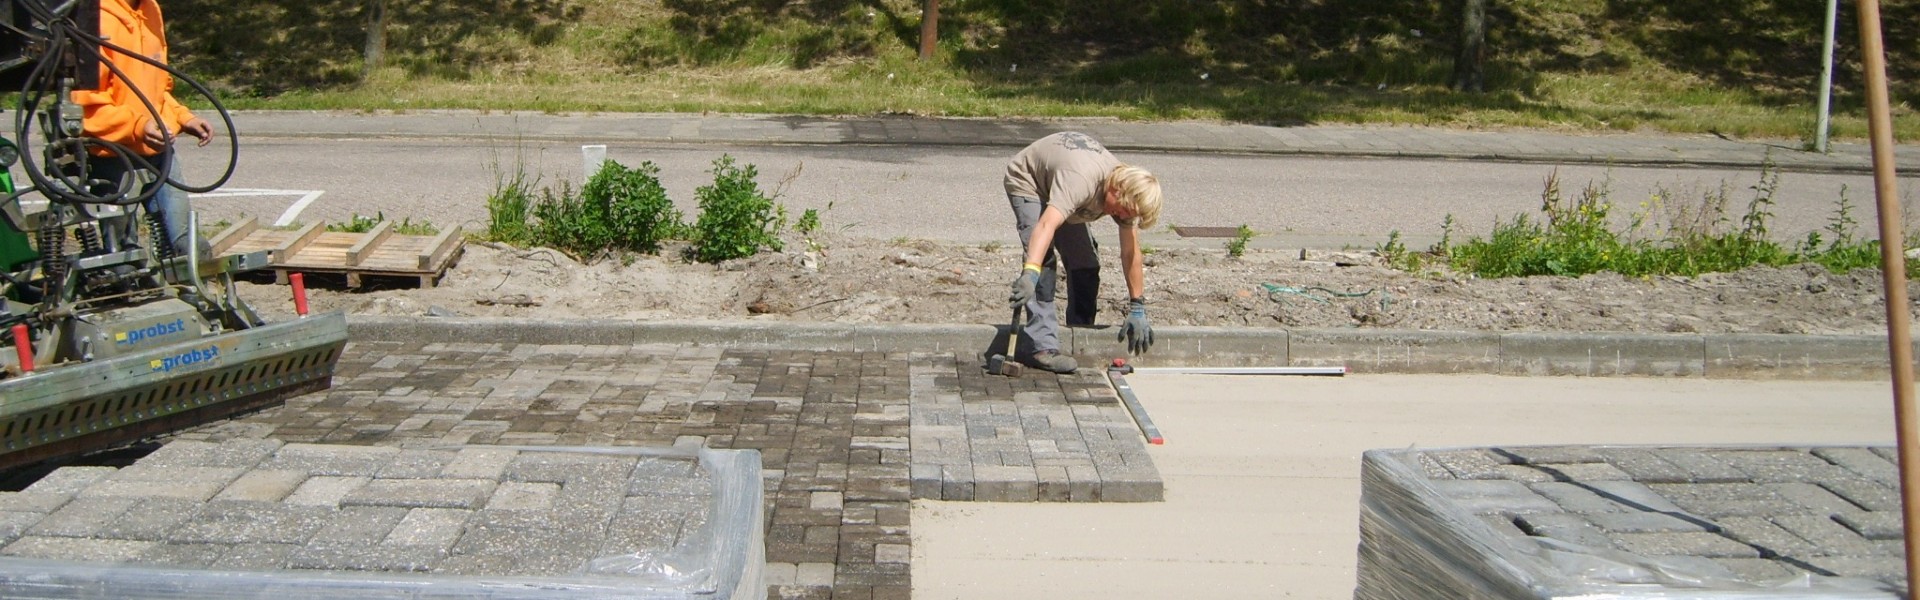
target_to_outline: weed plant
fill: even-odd
[[[528,245],[533,242],[534,230],[530,223],[532,207],[535,201],[534,190],[538,178],[530,178],[524,170],[519,170],[510,179],[503,177],[497,180],[495,192],[488,197],[487,204],[489,219],[485,237],[494,241],[514,245]]]
[[[1640,233],[1670,196],[1663,191],[1630,218],[1624,231],[1616,231],[1608,221],[1613,208],[1606,185],[1588,185],[1573,197],[1564,196],[1556,173],[1547,179],[1542,195],[1542,220],[1522,214],[1498,224],[1486,239],[1474,238],[1454,246],[1450,231],[1428,256],[1445,261],[1455,270],[1489,278],[1547,275],[1576,277],[1605,270],[1630,276],[1676,275],[1691,276],[1713,272],[1730,272],[1758,265],[1779,266],[1812,262],[1837,273],[1879,266],[1880,242],[1855,238],[1853,208],[1843,189],[1836,211],[1823,231],[1810,232],[1804,240],[1788,248],[1773,240],[1769,226],[1780,176],[1769,162],[1736,224],[1724,215],[1728,193],[1726,187],[1704,194],[1696,204],[1678,208],[1664,232],[1643,238]],[[1408,252],[1395,234],[1379,250],[1392,267],[1416,271],[1425,260]],[[1905,267],[1911,277],[1920,263],[1909,259]]]
[[[761,192],[756,182],[757,170],[753,164],[738,166],[730,155],[723,155],[712,164],[713,183],[695,190],[701,212],[695,225],[693,252],[696,261],[715,263],[750,256],[765,248],[778,251],[784,247],[778,233],[787,226],[785,209]]]
[[[1229,256],[1235,258],[1240,258],[1244,255],[1249,243],[1253,237],[1258,234],[1246,224],[1242,224],[1236,231],[1236,235],[1225,243],[1225,248]]]
[[[334,223],[326,225],[325,230],[331,232],[362,233],[370,232],[382,222],[386,221],[382,210],[372,217],[366,217],[354,212],[347,223]],[[440,231],[429,222],[424,220],[418,223],[412,222],[409,216],[393,226],[392,232],[401,235],[435,235]]]

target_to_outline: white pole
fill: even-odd
[[[1829,152],[1830,103],[1832,83],[1832,73],[1838,0],[1828,0],[1823,47],[1823,70],[1820,85],[1815,150],[1823,154]]]

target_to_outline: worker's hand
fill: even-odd
[[[1144,354],[1149,350],[1153,342],[1153,333],[1145,312],[1145,304],[1143,299],[1130,299],[1128,315],[1121,327],[1117,340],[1127,342],[1129,351],[1134,354]]]
[[[213,129],[207,120],[197,117],[194,118],[183,124],[180,132],[195,138],[198,140],[198,146],[206,146],[211,140],[213,133]]]
[[[156,152],[160,149],[167,147],[171,140],[167,132],[163,131],[157,121],[147,120],[142,128],[142,139],[146,146]]]
[[[1011,283],[1011,292],[1009,298],[1009,307],[1015,309],[1021,308],[1034,298],[1040,277],[1040,273],[1036,265],[1027,265],[1016,279]]]

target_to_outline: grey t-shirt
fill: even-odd
[[[1066,214],[1068,224],[1088,223],[1107,215],[1102,210],[1105,180],[1110,172],[1121,164],[1100,142],[1082,132],[1061,132],[1044,137],[1032,143],[1014,156],[1007,168],[1005,186],[1008,195],[1036,198]]]

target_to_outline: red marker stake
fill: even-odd
[[[20,365],[23,373],[30,373],[34,371],[33,352],[28,327],[24,324],[17,324],[12,327],[12,331]]]
[[[293,273],[290,277],[291,286],[297,315],[304,317],[308,314],[308,306],[303,274],[299,273]]]

